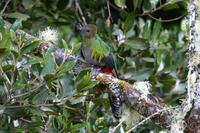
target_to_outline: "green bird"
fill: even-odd
[[[89,24],[85,26],[83,26],[80,30],[81,37],[82,39],[81,52],[84,59],[88,64],[93,65],[98,68],[100,68],[101,72],[117,77],[116,66],[116,64],[111,54],[111,50],[107,43],[106,43],[98,36],[97,31],[97,26],[93,24]],[[118,88],[116,89],[111,89],[109,96],[110,103],[113,114],[117,119],[121,117],[121,111],[122,113],[121,106],[121,96],[120,89]]]
[[[111,49],[108,45],[107,43],[106,43],[98,36],[97,31],[97,26],[93,24],[89,24],[85,26],[83,26],[80,30],[81,37],[82,39],[81,52],[84,59],[88,64],[93,65],[96,67],[100,68],[103,73],[109,74],[115,76],[117,76],[116,69],[116,64],[111,54]]]

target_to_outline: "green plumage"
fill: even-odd
[[[109,56],[110,50],[109,46],[97,35],[96,36],[88,39],[83,39],[83,47],[86,47],[91,50],[91,56],[95,61],[100,62],[103,58],[104,57]]]
[[[113,58],[111,54],[111,50],[108,44],[103,41],[98,35],[97,33],[97,29],[96,25],[90,24],[89,24],[85,26],[80,30],[80,32],[82,39],[81,51],[84,58],[87,63],[93,65],[101,66],[105,66],[112,70],[112,69],[116,69],[116,66]]]

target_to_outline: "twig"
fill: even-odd
[[[120,12],[125,12],[127,15],[128,12],[122,9],[117,7],[110,2],[109,1],[109,5],[116,10]]]
[[[149,14],[151,14],[163,8],[169,4],[171,3],[163,3],[165,4],[161,5],[153,10],[148,11],[143,13],[137,16],[145,16]]]
[[[143,120],[141,121],[133,127],[126,132],[126,133],[130,133],[133,129],[134,130],[139,126],[143,124],[147,121],[151,119],[153,117],[161,113],[171,109],[176,108],[177,107],[173,107],[171,108],[165,108],[157,112],[156,112],[153,114],[149,116]]]
[[[7,6],[11,0],[6,0],[6,2],[3,8],[0,13],[2,15],[6,9]]]
[[[35,88],[31,90],[28,92],[18,95],[12,97],[12,99],[15,99],[29,96],[30,95],[33,93],[35,93],[41,90],[46,84],[47,83],[43,83],[41,84]]]
[[[109,6],[110,1],[109,0],[105,1],[107,2],[108,16],[108,18],[111,19],[111,15],[110,4]]]
[[[180,19],[184,16],[186,15],[184,15],[180,16],[176,18],[165,20],[163,20],[156,18],[150,14],[148,14],[149,17],[157,21],[162,22],[170,22],[175,21]]]
[[[4,72],[2,68],[2,66],[0,66],[0,73],[6,81],[5,83],[5,87],[3,87],[3,89],[6,95],[7,100],[6,100],[5,104],[10,101],[11,96],[10,91],[11,82],[10,81],[6,74]],[[1,62],[0,60],[0,64],[3,64]]]
[[[46,104],[40,104],[34,105],[30,104],[24,105],[8,105],[4,107],[11,109],[16,108],[21,108],[34,107],[50,107],[57,106],[61,106],[65,104],[64,102],[58,102],[60,103]]]
[[[162,5],[162,0],[159,0],[160,5]]]
[[[77,10],[81,18],[84,25],[87,25],[87,23],[82,11],[80,7],[79,1],[77,0],[75,0],[75,4],[76,12]]]
[[[117,126],[116,126],[112,129],[111,129],[110,133],[115,133],[116,129],[121,126],[121,125],[124,121],[123,120],[119,122]]]
[[[156,12],[156,11],[160,10],[169,4],[171,3],[169,2],[167,3],[165,3],[156,8],[153,10],[148,11],[138,15],[139,16],[149,16],[151,18],[160,22],[170,22],[178,20],[184,16],[185,16],[185,14],[175,18],[167,20],[161,20],[153,16],[152,13]],[[161,2],[159,3],[161,4]]]
[[[32,121],[22,118],[20,118],[20,120],[28,123],[32,123]],[[47,129],[46,131],[45,128],[41,126],[40,125],[40,129],[46,133],[47,133]]]

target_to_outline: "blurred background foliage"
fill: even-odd
[[[79,57],[80,36],[76,28],[78,23],[75,11],[74,0],[11,0],[6,7],[4,13],[2,10],[7,0],[0,0],[1,17],[13,25],[9,28],[5,28],[3,21],[1,19],[0,28],[0,98],[0,131],[11,132],[88,132],[108,132],[109,128],[116,125],[116,120],[113,118],[109,104],[108,95],[100,89],[94,87],[96,82],[90,80],[88,68],[81,72],[78,76],[74,76],[70,70],[74,67],[74,62],[68,62],[61,65],[56,65],[51,49],[39,56],[34,55],[34,50],[39,44],[40,40],[26,40],[24,35],[16,36],[15,31],[19,28],[32,35],[37,36],[39,31],[43,30],[49,26],[57,31],[59,35],[56,45],[67,50],[73,50],[74,54]],[[185,95],[185,84],[187,73],[187,64],[188,60],[187,53],[188,34],[187,25],[187,0],[110,0],[109,4],[111,15],[109,19],[107,0],[80,0],[80,6],[86,19],[87,23],[95,23],[98,27],[98,33],[113,49],[113,53],[117,61],[119,77],[131,83],[138,81],[149,81],[152,85],[152,93],[162,102],[168,105],[179,105]],[[138,128],[136,132],[149,132],[150,130],[157,132],[161,129],[153,123],[149,123]],[[126,124],[124,128],[126,131]]]

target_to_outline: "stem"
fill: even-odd
[[[12,99],[22,98],[23,97],[27,97],[31,95],[33,93],[35,93],[41,90],[46,84],[47,83],[43,83],[41,84],[35,88],[31,90],[28,92],[15,96],[12,97]]]
[[[109,2],[110,4],[109,0],[105,1],[107,2],[108,16],[108,18],[111,19],[111,12]]]
[[[7,6],[11,0],[6,0],[6,2],[3,8],[0,13],[2,15],[6,9]]]
[[[7,98],[7,102],[6,103],[10,101],[11,97],[10,90],[11,83],[9,79],[5,73],[4,72],[2,68],[2,65],[0,67],[0,73],[6,81],[5,83],[5,87],[4,85],[3,89],[5,93]],[[1,59],[0,64],[2,64],[2,61]]]
[[[40,104],[34,105],[30,104],[24,105],[12,105],[4,106],[7,108],[12,109],[17,108],[21,108],[34,107],[48,107],[61,106],[65,104],[66,103],[59,102],[61,103],[47,104]]]
[[[172,19],[164,20],[159,19],[150,14],[148,14],[149,17],[157,21],[162,22],[170,22],[178,20],[185,16],[186,15],[182,15]]]
[[[80,18],[79,17],[77,16],[80,21],[80,19],[81,17],[83,24],[86,25],[87,25],[87,23],[82,11],[80,7],[79,1],[77,0],[75,0],[75,6],[76,10],[79,14],[80,15]]]

